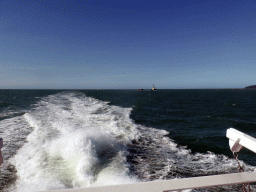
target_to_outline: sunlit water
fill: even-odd
[[[226,129],[234,127],[256,138],[255,109],[255,102],[256,92],[252,90],[162,90],[154,91],[114,90],[58,91],[30,90],[2,90],[0,107],[0,133],[4,140],[3,156],[5,161],[1,168],[1,186],[3,191],[33,191],[88,187],[130,183],[148,181],[160,179],[169,179],[238,172],[237,163],[232,156],[228,144],[228,140],[225,136]],[[246,170],[255,171],[255,154],[244,149],[239,156]],[[209,191],[225,190],[230,191],[240,191],[239,186],[209,189]]]

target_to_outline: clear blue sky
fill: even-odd
[[[124,89],[151,88],[154,82],[157,89],[179,88],[183,89],[190,88],[242,88],[246,86],[256,84],[256,2],[252,0],[133,0],[14,0],[0,0],[0,89],[11,88],[48,89]]]

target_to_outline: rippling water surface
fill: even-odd
[[[4,140],[3,156],[5,161],[1,168],[0,186],[2,191],[23,191],[48,190],[108,185],[149,181],[159,179],[169,179],[238,172],[237,165],[228,146],[228,140],[225,135],[227,129],[233,127],[256,138],[256,123],[255,119],[256,111],[256,90],[235,89],[235,90],[160,90],[154,91],[146,90],[142,91],[128,90],[0,90],[0,135]],[[255,154],[244,149],[239,153],[239,157],[246,170],[254,171],[256,167]],[[209,189],[209,191],[240,191],[240,185],[231,187],[215,188]]]

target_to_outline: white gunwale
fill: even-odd
[[[75,189],[70,189],[54,190],[51,192],[163,192],[179,190],[192,189],[206,188],[220,186],[235,185],[245,183],[249,183],[256,182],[256,172],[242,172],[244,173],[223,174],[219,175],[207,176],[189,178],[185,178],[169,180],[160,180],[148,182],[144,182],[129,184],[116,185],[108,186],[95,187]]]

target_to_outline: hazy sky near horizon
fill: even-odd
[[[242,88],[249,85],[255,84],[256,75],[256,2],[252,0],[139,0],[20,0],[0,0],[0,89],[28,89],[124,89],[151,88],[154,83],[157,89],[179,88],[183,89],[190,88]]]

